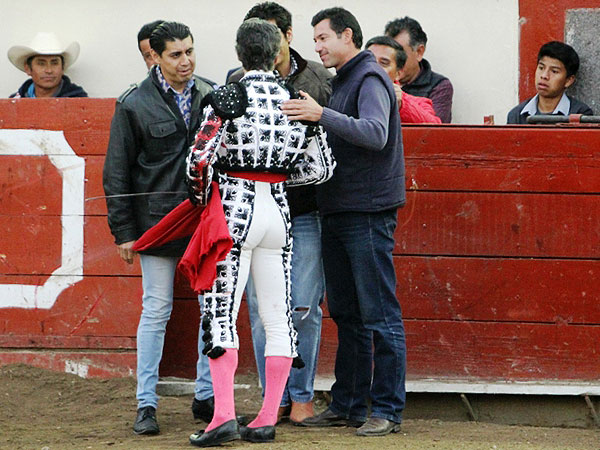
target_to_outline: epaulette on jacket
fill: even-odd
[[[248,100],[246,88],[240,82],[233,82],[221,87],[205,96],[202,101],[201,110],[208,104],[212,106],[217,116],[224,120],[230,120],[243,115],[248,107]]]
[[[125,92],[118,97],[117,102],[122,103],[134,90],[138,88],[138,83],[134,83],[129,86],[129,87]]]
[[[201,81],[207,84],[215,90],[219,88],[219,85],[215,82],[207,78],[201,76],[195,75],[194,74],[195,81]]]

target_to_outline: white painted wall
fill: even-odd
[[[81,56],[67,73],[77,84],[82,85],[92,97],[116,97],[131,83],[142,79],[145,75],[145,66],[137,50],[136,35],[141,25],[159,18],[184,22],[190,27],[195,37],[197,53],[197,73],[222,84],[228,69],[239,65],[234,52],[235,31],[248,9],[255,4],[255,0],[210,1],[206,0],[170,1],[160,0],[0,0],[0,54],[4,56],[12,45],[27,45],[37,31],[54,31],[66,43],[76,39],[81,44]],[[343,2],[320,0],[280,0],[281,4],[290,10],[294,19],[294,47],[306,58],[317,59],[313,49],[311,19],[319,9],[341,5],[353,12],[361,24],[365,40],[382,33],[386,22],[394,18],[408,15],[420,21],[429,38],[426,55],[434,70],[448,76],[455,85],[453,123],[481,124],[484,115],[495,114],[496,123],[505,123],[507,111],[518,102],[518,0],[347,0]],[[2,56],[4,64],[0,64],[0,96],[7,96],[16,90],[27,77]]]

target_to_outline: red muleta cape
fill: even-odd
[[[142,251],[159,246],[170,241],[192,235],[185,252],[178,265],[178,269],[187,277],[193,290],[199,294],[211,289],[216,277],[216,265],[226,257],[233,245],[226,222],[217,182],[211,182],[211,195],[206,207],[194,206],[188,198],[175,208],[155,225],[144,233],[134,244],[133,250]]]

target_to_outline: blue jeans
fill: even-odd
[[[140,255],[142,274],[143,295],[142,300],[142,312],[137,332],[137,390],[138,408],[149,406],[156,408],[158,403],[158,397],[156,393],[159,366],[163,351],[164,339],[167,323],[170,317],[173,305],[173,285],[175,272],[179,257],[164,257],[148,255]],[[199,369],[205,366],[208,371],[207,357],[200,354],[198,365]],[[211,393],[212,396],[212,384],[210,384]],[[201,366],[200,360],[204,360]],[[208,379],[210,383],[210,374]]]
[[[292,219],[293,250],[291,276],[292,288],[291,292],[292,320],[298,332],[298,352],[305,363],[305,367],[301,369],[292,368],[282,399],[281,406],[287,406],[292,402],[305,403],[312,400],[314,393],[314,381],[319,351],[322,315],[320,305],[323,300],[325,286],[321,253],[321,226],[318,214],[314,212],[298,216]],[[265,335],[259,315],[256,294],[251,276],[246,286],[246,295],[251,327],[254,351],[261,384],[265,387],[265,359],[264,355]]]
[[[367,399],[371,399],[371,417],[377,417],[400,423],[405,403],[406,344],[401,309],[395,294],[396,278],[392,257],[394,242],[393,236],[397,221],[397,209],[374,213],[357,213],[351,212],[328,215],[322,218],[323,236],[323,255],[329,311],[338,329],[338,346],[335,365],[335,382],[331,389],[332,401],[330,408],[332,412],[352,420],[364,421],[367,417]]]
[[[203,331],[201,326],[199,326],[198,337],[198,355],[196,377],[194,390],[195,398],[200,401],[208,399],[214,396],[208,357],[202,353],[204,346],[202,339]],[[203,296],[198,296],[201,314],[200,317],[202,317]]]

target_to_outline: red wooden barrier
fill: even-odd
[[[600,264],[600,151],[597,145],[600,130],[594,128],[416,126],[404,128],[408,194],[407,206],[399,211],[395,253],[399,298],[403,308],[407,333],[409,380],[460,380],[476,385],[498,381],[585,382],[600,386]],[[107,226],[104,200],[89,201],[79,205],[72,199],[102,195],[101,175],[114,99],[23,100],[0,100],[0,296],[0,364],[20,362],[93,376],[127,375],[135,371],[135,337],[140,308],[141,285],[138,263],[129,266],[119,260]],[[199,306],[194,296],[181,280],[177,283],[175,307],[169,325],[161,374],[194,377]],[[325,310],[319,375],[331,377],[337,342],[335,327]],[[254,370],[247,314],[243,306],[239,321],[242,346],[240,369]],[[71,281],[51,303],[37,286],[67,277]],[[58,170],[56,161],[82,161],[85,172],[79,180],[68,163]],[[60,136],[27,130],[62,130],[72,154],[55,142]],[[18,299],[20,285],[34,288],[30,303]],[[82,229],[81,249],[74,244],[65,250],[65,239],[76,240],[79,225]],[[20,151],[32,147],[41,149],[42,154]],[[82,256],[82,265],[76,265],[78,250]],[[65,213],[65,197],[71,202]]]

